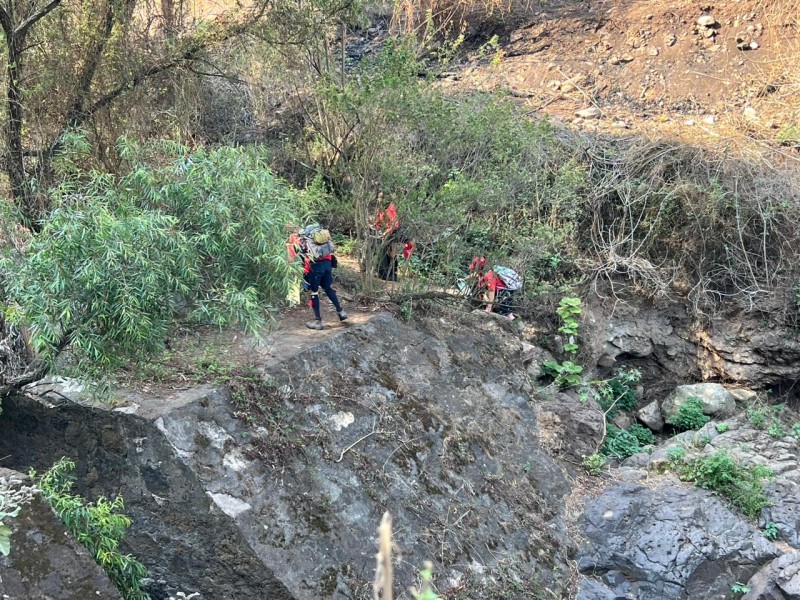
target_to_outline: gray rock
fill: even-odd
[[[800,553],[786,553],[765,566],[748,581],[749,592],[742,596],[741,600],[800,600]]]
[[[580,581],[577,595],[575,600],[617,600],[618,596],[603,584],[593,579],[582,577]]]
[[[575,113],[576,116],[583,119],[598,119],[602,116],[602,112],[599,108],[595,107],[590,107],[578,110]]]
[[[749,524],[726,508],[717,498],[701,490],[678,487],[678,481],[667,479],[654,489],[628,483],[612,487],[587,506],[580,522],[587,542],[578,555],[578,566],[581,573],[597,576],[605,574],[604,583],[618,596],[657,600],[674,600],[680,598],[727,598],[733,583],[747,580],[765,564],[780,554],[779,550]]]
[[[90,598],[121,599],[120,594],[86,549],[71,535],[40,494],[33,494],[21,508],[17,518],[6,518],[3,523],[11,528],[11,553],[5,557],[0,556],[0,597],[12,600],[85,600]],[[17,491],[32,484],[25,475],[0,467],[0,492]]]
[[[658,403],[654,401],[639,409],[636,414],[638,419],[654,432],[659,432],[663,429],[664,423],[660,408]]]
[[[737,402],[748,403],[755,401],[758,397],[758,395],[755,391],[747,389],[741,388],[728,389],[730,393]]]
[[[706,28],[715,26],[717,23],[716,19],[711,15],[701,15],[697,20],[697,24],[702,27],[706,27]]]
[[[623,413],[617,414],[612,421],[613,424],[620,429],[628,431],[635,421],[627,414]]]
[[[697,398],[702,402],[704,414],[712,416],[725,416],[733,414],[736,408],[735,400],[728,390],[720,384],[710,383],[701,383],[679,386],[663,401],[661,406],[662,414],[667,421],[678,413],[679,408],[691,398]]]
[[[437,316],[421,317],[409,325],[385,313],[330,335],[264,368],[274,390],[258,399],[272,419],[252,426],[223,389],[200,389],[164,397],[140,397],[136,416],[67,403],[54,410],[24,397],[4,400],[0,431],[0,456],[9,456],[8,463],[41,466],[67,454],[78,463],[78,479],[94,496],[121,491],[134,522],[125,548],[145,560],[155,586],[168,581],[150,595],[156,599],[199,590],[204,598],[308,600],[365,596],[373,574],[376,528],[385,509],[391,512],[395,525],[395,542],[404,554],[395,571],[396,589],[406,590],[418,580],[418,566],[436,556],[436,586],[445,591],[463,579],[470,563],[480,563],[489,572],[509,560],[521,582],[538,578],[542,586],[556,586],[555,568],[565,573],[573,546],[567,537],[563,506],[571,487],[564,471],[542,447],[544,433],[541,405],[520,362],[525,351],[507,319],[492,319],[486,314],[460,314],[458,324]],[[578,430],[592,444],[603,417],[593,404],[557,395],[548,402],[565,402],[557,414],[565,427],[556,434],[567,447]]]

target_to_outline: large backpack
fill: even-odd
[[[501,280],[505,285],[508,290],[513,291],[519,290],[523,284],[523,279],[517,272],[507,267],[498,266],[494,266],[493,271]]]
[[[310,258],[315,261],[320,260],[326,256],[331,255],[336,251],[329,231],[323,228],[318,224],[313,224],[306,227],[303,232],[302,237]]]

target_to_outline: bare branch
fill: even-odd
[[[13,33],[21,38],[25,37],[30,27],[58,7],[62,0],[50,0],[47,4],[24,20],[16,29]]]

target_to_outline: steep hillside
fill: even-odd
[[[713,143],[730,137],[783,142],[789,146],[800,144],[800,68],[798,28],[800,5],[796,0],[769,2],[750,0],[708,3],[675,0],[578,2],[559,0],[545,3],[513,3],[498,27],[497,18],[482,25],[486,32],[501,31],[499,51],[483,50],[472,55],[463,70],[457,70],[447,85],[481,89],[504,90],[524,100],[531,113],[545,113],[587,128],[620,133],[632,130],[646,134],[666,131],[695,140],[705,138]],[[585,119],[575,115],[581,109],[597,109],[584,112]]]

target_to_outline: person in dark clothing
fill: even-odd
[[[348,317],[347,313],[343,310],[335,290],[333,289],[332,264],[331,259],[325,259],[311,262],[309,271],[306,277],[308,287],[311,293],[311,306],[314,314],[315,320],[306,324],[308,328],[320,330],[324,329],[324,325],[322,321],[320,308],[319,293],[320,286],[323,289],[335,308],[340,321],[345,321]]]
[[[327,230],[315,225],[307,228],[302,237],[304,249],[303,253],[305,262],[305,279],[307,287],[311,294],[310,304],[314,314],[315,320],[307,323],[306,326],[311,329],[320,330],[324,329],[321,314],[319,296],[319,288],[323,289],[335,308],[340,321],[348,319],[348,314],[343,310],[335,290],[332,288],[333,280],[332,271],[335,259],[333,243]]]

